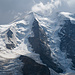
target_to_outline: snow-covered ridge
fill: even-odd
[[[60,15],[63,16],[64,20],[68,19],[69,21],[70,19],[71,23],[75,24],[75,14],[67,12],[61,12]]]
[[[75,22],[75,17],[72,17],[73,14],[68,12],[62,12],[59,14],[63,15],[71,20],[74,20]]]
[[[33,52],[32,51],[31,45],[30,44],[28,40],[28,37],[33,37],[34,35],[32,31],[32,24],[34,20],[34,17],[32,13],[29,14],[22,19],[20,19],[20,20],[7,25],[0,25],[0,31],[1,29],[0,34],[0,64],[1,68],[0,69],[0,73],[1,75],[5,75],[5,74],[7,75],[11,73],[13,73],[12,75],[14,74],[15,75],[22,75],[19,70],[21,70],[21,68],[23,65],[23,64],[17,57],[21,56],[19,55],[24,55],[29,57],[35,60],[36,62],[41,63],[43,62],[40,60],[40,58],[39,54],[37,54]],[[10,47],[13,46],[15,47]],[[16,71],[15,69],[16,67]],[[14,70],[14,73],[13,72]]]
[[[40,62],[37,60],[40,60],[39,55],[40,54],[36,54],[32,52],[32,50],[31,46],[28,41],[28,37],[30,37],[34,36],[33,32],[32,31],[32,24],[34,20],[34,17],[32,13],[29,14],[22,19],[22,20],[15,22],[12,23],[8,25],[0,25],[0,31],[1,29],[0,34],[0,42],[1,40],[0,45],[0,56],[6,59],[16,58],[17,57],[21,55],[25,55],[30,57],[33,58],[36,62]],[[7,45],[12,44],[11,42],[12,41],[14,43],[16,47],[15,48],[11,48],[11,50],[6,48],[6,44],[9,44]],[[12,33],[12,39],[10,36],[10,39],[11,41],[9,41],[7,34],[7,32],[10,30]]]

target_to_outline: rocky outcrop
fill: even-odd
[[[9,29],[9,32],[8,30],[7,35],[8,39],[11,38],[12,38],[12,36],[13,32]]]
[[[19,58],[24,64],[23,69],[22,67],[23,75],[50,75],[50,71],[47,66],[42,65],[37,63],[32,59],[26,56],[20,56]]]
[[[9,49],[15,48],[15,45],[13,44],[6,44],[6,48]]]
[[[60,50],[61,50],[66,53],[66,57],[72,59],[74,69],[75,67],[75,24],[72,24],[70,20],[65,20],[65,24],[64,25],[59,33],[60,39],[61,39],[60,46]]]
[[[11,37],[12,39],[13,32],[9,29],[6,35],[7,35],[8,43],[6,43],[6,48],[9,49],[15,48],[15,44],[14,44],[12,40],[11,42]]]
[[[34,34],[34,37],[29,37],[28,39],[30,43],[32,46],[34,52],[39,54],[41,59],[43,63],[47,65],[48,67],[53,69],[54,70],[59,73],[63,72],[64,71],[60,68],[59,67],[58,65],[54,63],[52,57],[51,58],[51,53],[50,49],[47,44],[49,44],[47,42],[47,38],[45,32],[44,31],[39,25],[37,20],[34,20],[32,30]]]

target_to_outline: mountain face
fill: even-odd
[[[8,41],[12,44],[6,44],[6,48],[10,49],[15,48],[15,43],[14,45],[13,40],[12,42],[10,38],[12,38],[13,32],[10,30],[9,29],[7,33]]]
[[[74,48],[75,44],[75,20],[73,14],[69,15],[71,14],[66,12],[62,12],[57,14],[53,17],[53,21],[49,16],[43,16],[36,13],[32,13],[28,14],[25,18],[18,20],[18,21],[8,25],[0,25],[0,44],[0,63],[1,61],[0,67],[1,65],[0,71],[0,75],[34,75],[60,75],[57,73],[61,73],[62,74],[68,72],[68,71],[73,72],[74,72],[75,68],[75,52]]]
[[[40,54],[40,58],[44,64],[45,64],[49,67],[53,69],[57,72],[59,73],[64,71],[62,69],[58,67],[58,65],[54,63],[52,58],[51,55],[51,51],[48,46],[46,33],[44,31],[39,25],[37,20],[34,20],[33,24],[31,25],[33,25],[32,29],[34,33],[34,37],[29,37],[29,41],[32,46],[34,52]]]
[[[20,56],[20,58],[18,59],[22,60],[22,61],[24,64],[23,69],[22,67],[23,75],[51,75],[50,72],[50,71],[47,66],[40,64],[37,63],[32,59],[28,57],[24,56]]]
[[[74,69],[75,67],[75,47],[74,49],[75,43],[75,24],[71,23],[71,21],[69,20],[65,20],[65,23],[61,30],[60,29],[59,35],[61,40],[60,45],[60,50],[66,53],[66,58],[70,58],[71,59],[73,63],[71,68]]]

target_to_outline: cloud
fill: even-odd
[[[32,11],[40,14],[49,15],[57,12],[68,11],[69,11],[68,8],[69,10],[68,3],[64,0],[50,0],[52,1],[48,2],[45,4],[42,2],[41,2],[37,4],[32,7]]]

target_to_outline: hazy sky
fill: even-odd
[[[10,23],[9,22],[13,21],[15,15],[17,15],[18,12],[24,12],[24,11],[28,11],[31,10],[32,6],[35,5],[36,3],[39,3],[40,1],[43,2],[45,5],[47,2],[54,1],[54,0],[0,0],[0,24]],[[66,11],[68,8],[69,12],[72,12],[75,13],[75,0],[65,0],[65,2],[63,2],[63,3],[61,7],[64,12],[64,8]],[[58,0],[58,1],[64,1],[64,0]],[[56,1],[56,0],[55,0]]]

